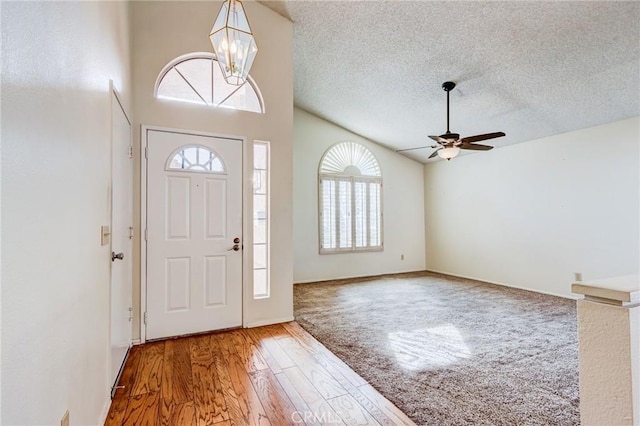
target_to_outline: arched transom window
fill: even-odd
[[[168,170],[176,170],[223,174],[226,173],[225,165],[220,157],[212,150],[204,146],[194,145],[196,146],[184,146],[173,152],[168,158],[166,168]]]
[[[231,85],[226,82],[214,55],[209,53],[195,53],[177,58],[164,68],[157,79],[155,91],[155,96],[159,98],[195,103],[217,107],[229,108],[260,113],[264,113],[263,101],[256,84],[250,76],[244,84],[240,86]]]
[[[331,253],[361,251],[378,251],[383,249],[382,199],[382,176],[378,162],[371,152],[361,144],[350,142],[343,142],[334,145],[327,150],[321,160],[319,170],[320,253]]]

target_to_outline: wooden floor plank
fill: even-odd
[[[253,340],[245,330],[237,330],[231,333],[232,342],[235,347],[237,353],[245,365],[245,369],[250,372],[268,369],[269,367]]]
[[[348,425],[366,426],[369,425],[380,425],[351,395],[344,395],[328,400],[328,402],[344,422]]]
[[[338,373],[351,383],[350,384],[356,387],[361,386],[368,383],[356,373],[345,363],[332,353],[325,349],[324,351],[313,354],[314,359],[326,369],[332,371],[334,371]]]
[[[278,343],[276,338],[269,332],[262,327],[259,328],[251,329],[251,335],[260,340],[262,345],[270,354],[272,358],[276,360],[280,369],[283,369],[295,366],[296,364],[282,348]]]
[[[312,353],[316,353],[326,351],[326,348],[319,342],[306,332],[298,323],[294,322],[281,323],[281,326],[304,347],[308,352]]]
[[[129,398],[130,395],[135,382],[137,372],[139,367],[141,356],[143,350],[138,346],[133,346],[130,350],[118,383],[118,387],[115,392],[114,398]]]
[[[190,349],[192,378],[193,382],[193,393],[196,417],[196,424],[201,425],[209,425],[229,419],[225,401],[220,380],[217,379],[213,357],[208,336],[197,336],[189,339]]]
[[[323,368],[348,392],[353,388],[358,387],[352,383],[345,375],[350,375],[346,369],[341,369],[337,367],[320,354],[316,353],[311,355],[316,363]]]
[[[230,421],[241,424],[239,422],[244,418],[240,406],[240,400],[237,395],[230,377],[229,374],[229,368],[227,364],[226,358],[221,347],[216,346],[212,346],[213,358],[217,377],[220,382]]]
[[[195,405],[193,401],[190,401],[179,404],[176,404],[172,406],[169,422],[169,425],[173,426],[180,425],[192,425],[196,424],[196,414]]]
[[[348,394],[347,390],[343,387],[320,365],[315,361],[311,354],[304,349],[294,338],[290,337],[277,339],[277,343],[282,347],[296,364],[307,378],[326,400],[327,399]]]
[[[232,354],[237,353],[236,349],[231,338],[231,333],[234,331],[227,331],[229,332],[211,334],[210,339],[210,343],[212,350],[216,350],[222,353],[226,358]]]
[[[140,363],[137,370],[134,384],[131,392],[131,396],[135,396],[152,392],[158,392],[160,389],[162,374],[162,367],[164,352],[164,348],[165,342],[154,342],[148,344],[141,356]]]
[[[114,397],[112,400],[110,410],[117,411],[125,411],[129,401],[129,397]]]
[[[295,415],[296,409],[286,393],[271,371],[269,369],[250,373],[250,377],[255,390],[259,397],[263,407],[271,423],[275,425],[295,425]]]
[[[296,414],[294,416],[294,420],[307,425],[310,426],[320,425],[320,423],[313,418],[311,409],[284,372],[275,376],[282,388],[289,398],[296,410]]]
[[[125,411],[121,410],[112,410],[110,409],[107,417],[104,424],[106,426],[121,426],[123,422]]]
[[[182,339],[168,340],[165,344],[165,351],[163,363],[163,377],[161,389],[162,389],[162,398],[173,404],[180,404],[188,401],[193,400],[193,384],[191,366],[189,339],[183,338]]]
[[[358,387],[358,390],[380,409],[394,424],[399,425],[413,426],[415,424],[409,417],[396,407],[369,384]]]
[[[247,371],[245,369],[243,363],[237,354],[231,354],[226,361],[229,373],[229,377],[237,398],[241,412],[242,419],[232,419],[247,425],[267,425],[271,424],[268,419],[259,397],[256,393]]]
[[[145,344],[132,348],[119,382],[126,388],[116,390],[105,425],[152,425],[156,426],[195,425],[243,426],[250,425],[306,425],[311,426],[329,424],[414,425],[411,420],[297,324],[292,323],[198,335]]]
[[[266,340],[257,335],[254,328],[250,328],[245,330],[248,336],[254,343],[256,347],[261,354],[263,358],[273,374],[278,374],[282,372],[282,368],[276,359],[267,348]],[[291,361],[292,366],[294,361]]]
[[[159,392],[151,392],[132,396],[129,401],[122,423],[125,425],[140,426],[156,426],[158,422],[158,412]]]
[[[353,399],[357,401],[359,405],[365,409],[380,425],[385,426],[396,426],[398,423],[385,414],[376,404],[365,396],[358,388],[353,387],[349,389],[349,394]]]
[[[273,325],[268,325],[260,327],[259,328],[266,333],[275,338],[286,337],[290,337],[290,335],[287,330],[284,329],[281,324],[271,324]]]
[[[300,396],[309,407],[309,412],[305,414],[305,419],[308,418],[322,424],[328,423],[337,424],[345,424],[329,404],[302,372],[299,367],[285,369],[283,373],[291,383],[293,387]]]

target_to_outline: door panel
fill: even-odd
[[[123,254],[122,259],[116,258],[111,261],[111,279],[110,300],[111,310],[110,323],[111,368],[110,375],[111,383],[115,386],[118,375],[131,343],[132,271],[132,223],[133,217],[132,204],[132,159],[130,155],[131,139],[131,129],[130,124],[116,96],[112,93],[112,180],[111,245],[112,252]]]
[[[147,316],[146,333],[147,339],[152,339],[233,327],[242,326],[242,252],[233,250],[234,238],[242,239],[242,142],[238,140],[195,135],[165,131],[149,130],[147,140],[147,225],[148,229],[147,250]]]
[[[206,210],[206,233],[205,238],[210,239],[226,239],[226,210],[224,205],[217,201],[226,199],[226,181],[218,179],[206,179],[205,202]]]
[[[170,258],[166,260],[166,296],[166,312],[176,312],[189,310],[190,306],[190,273],[191,265],[190,258]]]
[[[224,284],[227,280],[226,267],[226,256],[205,256],[205,299],[207,307],[222,306],[226,306],[226,288]]]
[[[191,184],[190,177],[167,177],[167,239],[174,240],[184,239],[188,240],[190,237],[190,225],[191,221],[190,206],[190,188]]]

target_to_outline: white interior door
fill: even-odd
[[[110,380],[115,385],[120,371],[131,343],[132,271],[132,222],[133,218],[132,205],[132,181],[131,126],[114,92],[112,92],[112,186],[111,241],[112,255],[117,253],[117,257],[111,259],[111,287],[110,296],[111,314],[110,321],[111,369]]]
[[[238,140],[164,131],[150,130],[147,134],[147,288],[146,338],[151,339],[242,326],[242,141]]]

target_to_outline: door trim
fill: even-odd
[[[244,246],[249,246],[248,243],[252,243],[252,238],[248,241],[247,217],[245,213],[247,209],[247,184],[248,180],[246,175],[248,168],[248,160],[247,156],[249,152],[247,138],[241,136],[173,128],[142,124],[140,136],[140,159],[141,163],[140,188],[140,219],[141,223],[140,254],[140,343],[146,343],[146,325],[144,320],[147,309],[147,241],[146,237],[147,231],[147,201],[148,173],[147,150],[149,139],[149,132],[154,131],[237,140],[242,143],[242,180],[241,184],[242,190],[242,222],[243,242]],[[249,250],[242,249],[242,301],[241,305],[242,327],[246,327],[246,314],[247,292],[248,287],[246,269],[249,261],[248,256]]]

